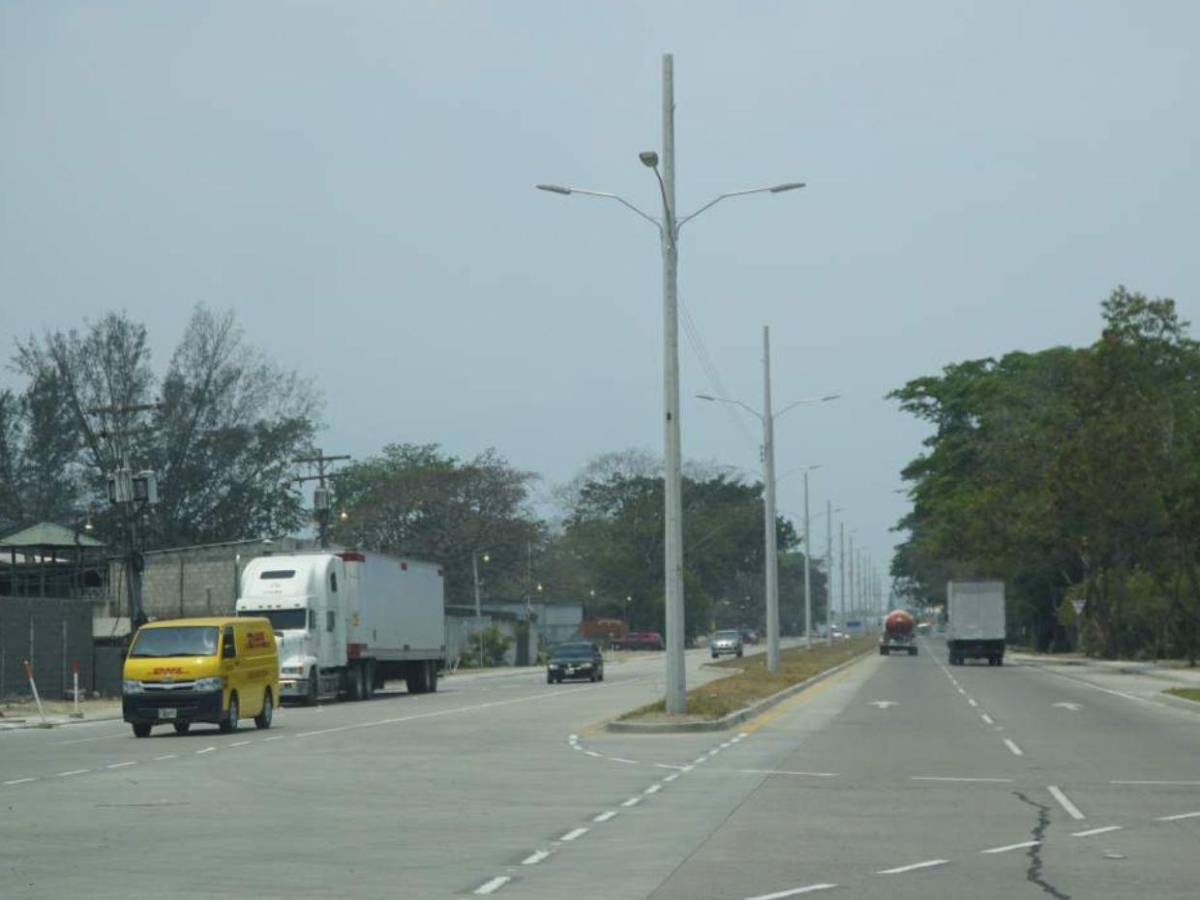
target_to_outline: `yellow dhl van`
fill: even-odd
[[[240,717],[253,717],[258,729],[269,728],[279,695],[279,668],[276,642],[270,621],[264,618],[238,617],[215,617],[156,621],[140,628],[131,644],[123,667],[123,719],[131,724],[136,737],[147,737],[155,724],[172,724],[176,732],[184,735],[194,722],[217,723],[223,732],[236,732]]]

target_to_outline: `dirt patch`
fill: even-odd
[[[817,675],[874,648],[876,640],[870,636],[837,642],[831,647],[823,643],[814,644],[813,649],[795,648],[781,652],[779,671],[775,673],[766,672],[766,653],[740,659],[735,658],[712,664],[713,668],[730,670],[730,675],[690,690],[687,694],[687,716],[666,716],[663,700],[637,709],[620,717],[620,721],[663,722],[713,721]]]

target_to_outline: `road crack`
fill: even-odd
[[[1037,821],[1031,832],[1031,839],[1036,842],[1028,850],[1029,865],[1026,871],[1027,881],[1041,888],[1044,893],[1059,900],[1071,900],[1071,895],[1064,893],[1046,881],[1043,876],[1042,848],[1050,821],[1050,807],[1032,800],[1020,791],[1013,791],[1014,796],[1037,810]]]

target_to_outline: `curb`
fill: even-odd
[[[642,723],[611,721],[605,723],[605,730],[616,733],[637,734],[701,733],[727,730],[736,725],[756,717],[794,695],[859,662],[877,652],[872,649],[756,702],[749,706],[728,714],[720,719],[685,723]]]
[[[1195,701],[1173,695],[1164,691],[1159,695],[1159,699],[1173,706],[1190,711],[1190,712],[1200,714],[1200,702]]]
[[[48,721],[44,723],[33,718],[13,719],[0,720],[0,730],[47,729],[109,721],[121,721],[124,715],[119,711],[111,714],[104,714],[93,717],[76,719],[70,718],[59,721]]]

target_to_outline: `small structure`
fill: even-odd
[[[106,579],[105,545],[92,537],[84,530],[67,528],[57,524],[42,522],[0,539],[0,596],[19,597],[87,598],[103,596]]]

